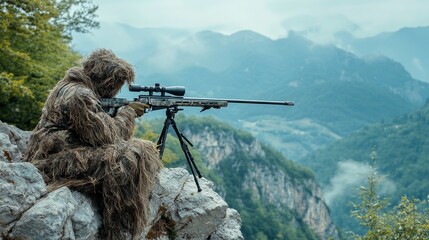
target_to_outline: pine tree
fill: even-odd
[[[399,204],[391,210],[388,210],[389,203],[389,199],[380,197],[377,192],[377,187],[380,179],[377,175],[375,166],[376,154],[374,150],[371,155],[372,165],[372,172],[368,177],[368,186],[360,189],[360,196],[361,202],[354,205],[354,210],[351,214],[357,218],[361,225],[367,228],[366,234],[362,236],[353,233],[353,238],[359,240],[406,240],[410,239],[419,240],[429,239],[429,210],[427,206],[427,201],[412,198],[410,201],[406,196],[403,196]]]

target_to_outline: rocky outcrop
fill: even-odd
[[[149,220],[149,224],[146,226],[144,235],[148,238],[156,238],[169,236],[170,238],[181,239],[243,239],[240,229],[241,220],[238,212],[233,209],[228,208],[226,202],[216,193],[212,189],[213,183],[203,178],[199,180],[203,192],[197,192],[195,183],[186,170],[181,168],[176,168],[172,169],[164,168],[161,172],[150,203],[151,214]]]
[[[101,221],[96,203],[87,196],[76,191],[72,191],[66,187],[60,188],[54,191],[48,192],[45,184],[37,169],[31,163],[21,162],[22,153],[31,134],[0,122],[0,240],[7,239],[99,239],[98,232],[101,226]],[[212,190],[213,184],[204,178],[199,180],[203,191],[198,193],[193,179],[185,169],[179,168],[170,169],[165,167],[160,173],[150,201],[150,216],[141,239],[244,239],[240,230],[241,220],[237,211],[230,209],[226,203],[217,193]]]
[[[0,121],[0,161],[7,162],[17,162],[21,161],[22,153],[25,152],[26,146],[31,134],[31,132],[26,131],[22,131],[22,130],[11,125],[8,125]]]

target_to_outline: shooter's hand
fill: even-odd
[[[131,107],[132,108],[133,108],[137,115],[137,117],[141,117],[145,112],[145,109],[150,108],[150,106],[146,104],[139,102],[132,102],[127,105]]]

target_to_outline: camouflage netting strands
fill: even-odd
[[[62,186],[67,186],[89,194],[100,200],[103,209],[102,213],[105,238],[112,239],[122,239],[124,234],[131,233],[132,237],[137,237],[141,232],[147,219],[149,198],[155,178],[161,167],[158,151],[152,142],[131,138],[133,131],[136,114],[132,108],[125,106],[119,109],[117,115],[113,118],[104,112],[100,104],[100,98],[114,97],[126,82],[130,83],[134,78],[134,72],[131,65],[116,57],[112,52],[105,50],[97,50],[85,61],[82,68],[71,68],[51,92],[45,104],[40,121],[34,130],[28,145],[27,161],[32,162],[44,175],[45,180],[49,185],[50,189],[55,189]]]

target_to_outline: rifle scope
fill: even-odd
[[[177,86],[161,87],[159,83],[156,83],[155,86],[145,86],[137,85],[133,84],[129,85],[129,91],[138,92],[142,91],[147,92],[149,92],[149,95],[152,96],[154,91],[155,92],[160,92],[161,96],[165,96],[165,92],[176,96],[184,96],[185,94],[185,87],[183,86]]]

